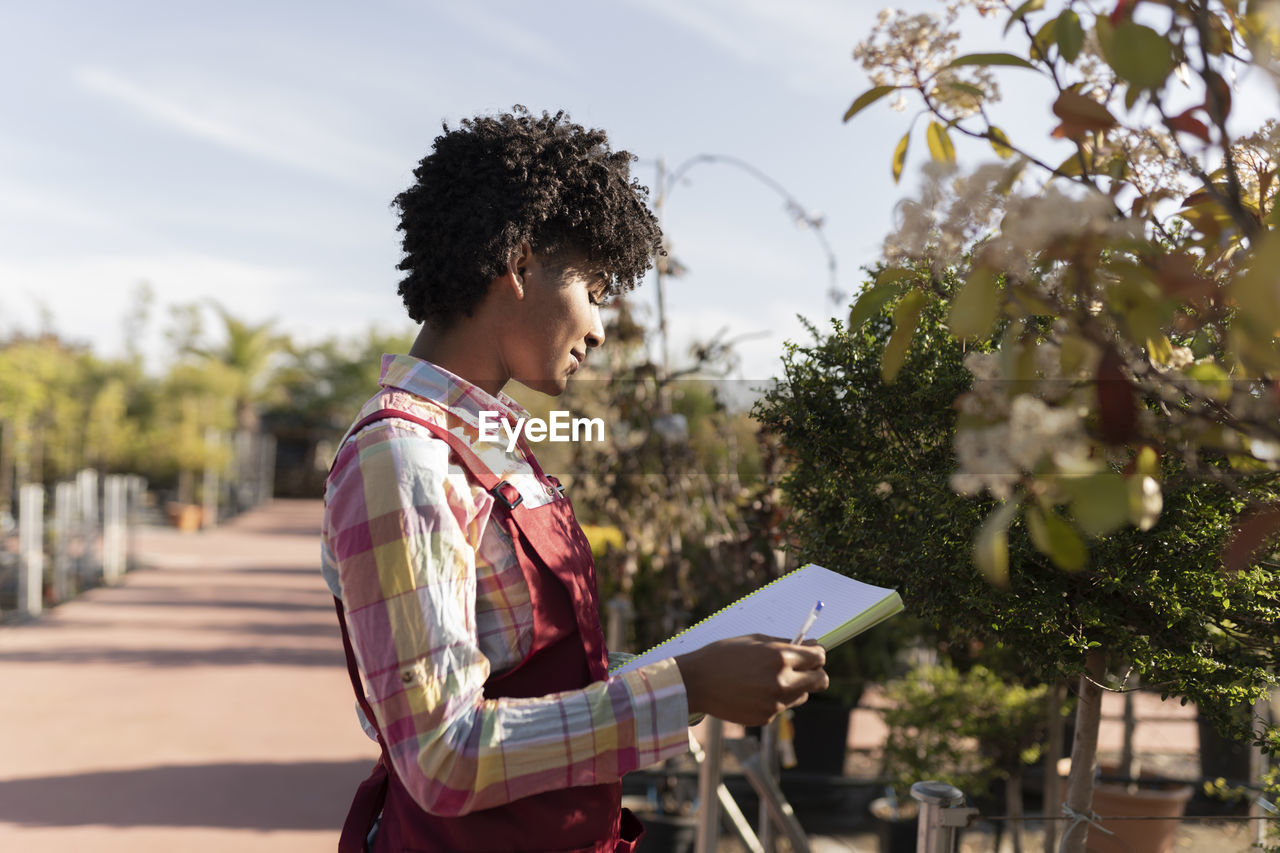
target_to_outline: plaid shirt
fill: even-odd
[[[687,751],[687,696],[673,658],[581,689],[532,699],[484,699],[482,689],[488,677],[518,664],[531,647],[533,620],[529,592],[508,534],[489,519],[494,500],[451,461],[448,445],[417,424],[399,418],[378,421],[343,440],[326,488],[321,568],[332,592],[343,600],[349,631],[369,700],[396,771],[413,797],[428,812],[447,816],[464,814],[551,789],[616,781],[622,774]],[[478,414],[485,409],[525,417],[529,414],[504,394],[498,398],[428,362],[410,356],[383,356],[381,390],[364,406],[357,420],[381,408],[397,408],[444,426],[464,438],[496,475],[518,488],[527,506],[538,506],[561,498],[544,487],[519,449],[508,454],[505,440],[481,443],[478,439]]]

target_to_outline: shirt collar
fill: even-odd
[[[404,354],[383,354],[379,384],[384,387],[399,389],[434,402],[476,425],[481,411],[495,411],[518,418],[528,418],[528,412],[513,399],[501,391],[496,397],[476,385],[431,362]]]

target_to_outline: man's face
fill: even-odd
[[[578,370],[590,350],[603,344],[604,334],[599,305],[608,282],[604,274],[587,266],[580,255],[570,254],[552,259],[534,252],[522,273],[524,296],[501,344],[507,369],[511,377],[532,389],[553,396],[564,392],[570,375]]]

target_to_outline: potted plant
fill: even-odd
[[[888,732],[883,754],[883,770],[899,803],[907,798],[912,783],[928,779],[949,783],[975,798],[981,798],[998,781],[1004,781],[1005,798],[1004,811],[1013,818],[1013,848],[1020,853],[1023,848],[1020,818],[1022,814],[1021,780],[1024,767],[1039,759],[1045,727],[1044,706],[1049,689],[1045,684],[1029,687],[1006,681],[984,665],[974,665],[965,672],[946,662],[935,665],[921,665],[886,685],[885,694],[889,704],[883,713]]]

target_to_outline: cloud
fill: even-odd
[[[634,4],[708,42],[744,62],[768,67],[780,73],[789,86],[807,94],[813,93],[815,84],[823,88],[842,85],[840,79],[855,70],[851,55],[856,41],[870,29],[876,10],[873,5],[825,0],[792,0],[784,4],[771,0],[704,0],[695,4],[684,0],[631,0]]]
[[[504,16],[488,10],[483,3],[449,3],[441,5],[440,10],[479,37],[478,43],[484,45],[487,53],[507,59],[518,57],[525,61],[511,64],[527,73],[531,70],[551,69],[566,75],[578,73],[578,69],[569,59],[564,45],[557,45],[530,27],[517,24],[512,16]]]
[[[220,92],[205,81],[186,81],[187,90],[178,92],[172,79],[164,84],[142,85],[110,69],[83,67],[73,71],[73,80],[82,88],[125,107],[164,127],[203,141],[257,159],[318,175],[345,184],[368,187],[372,174],[403,171],[401,156],[344,138],[340,132],[315,120],[316,109],[305,111],[298,106],[301,98],[292,94],[276,95],[262,90],[250,91],[248,85],[234,92]]]

